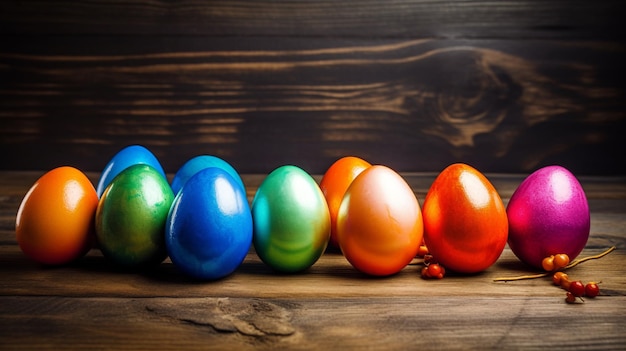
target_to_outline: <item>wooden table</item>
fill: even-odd
[[[485,272],[472,276],[449,275],[442,280],[426,281],[419,277],[420,264],[418,259],[396,275],[385,278],[373,278],[357,272],[338,251],[329,250],[312,268],[300,274],[278,274],[263,264],[252,250],[235,274],[215,282],[194,282],[181,275],[168,259],[150,274],[114,271],[96,249],[74,264],[62,267],[43,267],[26,257],[16,244],[14,229],[16,212],[25,193],[42,172],[5,172],[0,172],[0,349],[271,349],[569,349],[626,349],[626,215],[626,179],[622,177],[580,177],[590,202],[592,224],[590,239],[581,257],[599,253],[614,245],[618,249],[601,259],[588,261],[569,270],[570,276],[583,281],[601,280],[601,296],[576,305],[565,304],[565,291],[552,285],[549,278],[509,282],[493,282],[494,277],[514,276],[531,272],[506,248],[499,260]],[[506,202],[523,176],[493,174],[488,176]],[[403,174],[422,202],[435,174]],[[244,175],[250,198],[264,175]],[[98,174],[89,174],[94,181]]]

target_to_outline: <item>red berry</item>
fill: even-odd
[[[585,293],[585,286],[579,281],[572,281],[569,287],[569,292],[576,297],[580,297],[584,295]]]
[[[571,292],[567,292],[565,301],[572,304],[576,302],[576,296],[574,296]]]
[[[592,298],[596,297],[599,293],[599,287],[597,283],[593,282],[589,282],[585,287],[585,296]]]
[[[427,279],[431,278],[428,272],[428,267],[423,267],[421,271],[421,276],[423,279]]]
[[[439,279],[442,279],[444,275],[443,270],[443,269],[440,265],[436,263],[433,263],[428,266],[428,275],[431,277]]]

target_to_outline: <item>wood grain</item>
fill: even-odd
[[[608,0],[590,2],[581,0],[550,0],[537,2],[517,1],[498,2],[461,0],[441,2],[418,0],[393,0],[382,2],[373,0],[345,1],[235,1],[151,1],[143,0],[98,2],[80,1],[58,1],[53,4],[47,1],[30,1],[7,1],[0,3],[0,33],[17,34],[52,34],[75,35],[79,32],[90,35],[110,34],[121,35],[247,36],[342,37],[354,38],[391,37],[489,38],[623,38],[623,19],[625,8],[622,1]]]
[[[486,172],[529,172],[543,165],[558,163],[579,174],[625,174],[624,153],[625,112],[624,80],[614,74],[623,70],[626,48],[614,42],[587,42],[515,40],[368,40],[313,39],[304,41],[287,38],[239,38],[235,45],[231,39],[217,38],[124,37],[73,37],[13,38],[0,55],[0,148],[2,169],[49,169],[66,163],[90,171],[100,171],[111,157],[124,146],[137,143],[145,145],[157,155],[168,172],[174,172],[189,158],[204,153],[223,157],[243,173],[266,173],[283,164],[297,164],[312,173],[322,173],[337,158],[350,154],[403,171],[438,171],[459,159]]]
[[[427,297],[383,298],[356,299],[352,298],[287,299],[199,298],[188,299],[166,298],[115,299],[107,298],[19,297],[0,297],[0,340],[7,349],[97,349],[210,350],[217,349],[260,350],[287,349],[292,350],[339,349],[400,350],[418,346],[436,350],[497,349],[533,349],[560,348],[605,350],[622,348],[626,343],[623,333],[626,297],[599,298],[583,306],[567,306],[557,297],[528,297],[524,298],[480,297],[464,298],[432,296]],[[566,321],[580,321],[553,328],[555,315]]]
[[[622,1],[505,1],[368,1],[155,1],[147,0],[54,2],[49,1],[0,1],[0,169],[40,170],[68,164],[90,171],[100,171],[113,154],[126,145],[140,143],[152,149],[170,173],[191,157],[202,153],[223,157],[243,173],[266,173],[283,164],[297,164],[312,173],[321,173],[338,157],[351,154],[404,171],[439,171],[452,162],[465,161],[486,172],[527,172],[554,162],[582,174],[625,174],[623,135],[626,131],[624,67],[626,48],[623,41],[625,7]]]

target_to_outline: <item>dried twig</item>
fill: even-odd
[[[563,268],[563,270],[571,268],[579,264],[589,260],[602,258],[617,248],[613,246],[599,254],[590,256],[575,260]],[[510,281],[514,281],[530,279],[534,279],[538,278],[545,277],[553,273],[554,272],[545,272],[542,273],[512,277],[496,278],[493,280],[496,282],[503,281],[505,282]]]

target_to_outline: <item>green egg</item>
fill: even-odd
[[[132,268],[137,268],[156,265],[162,262],[167,256],[165,241],[165,224],[170,207],[174,199],[174,195],[167,181],[159,171],[147,164],[137,164],[126,169],[117,175],[105,189],[99,201],[96,213],[96,235],[99,247],[105,257],[116,265]]]
[[[301,271],[313,265],[323,253],[327,246],[330,236],[330,214],[323,194],[316,182],[309,174],[296,166],[286,165],[276,169],[268,175],[258,189],[252,204],[253,226],[253,242],[256,252],[263,262],[278,271],[290,273]]]

